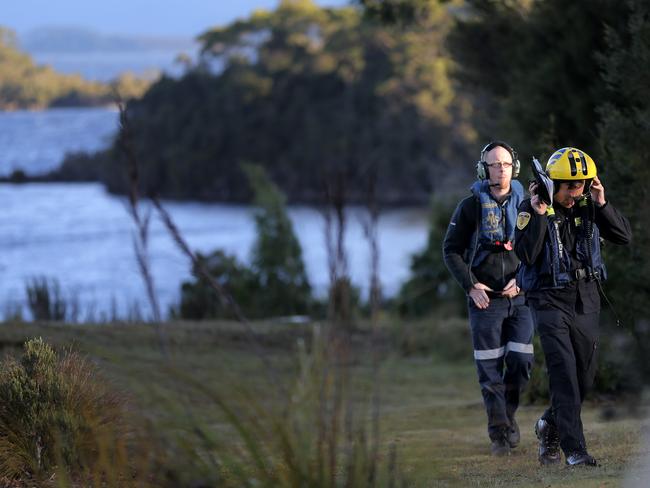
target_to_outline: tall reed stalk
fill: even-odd
[[[162,315],[157,295],[149,258],[149,233],[151,214],[150,207],[143,214],[139,196],[140,178],[139,166],[134,143],[134,135],[124,103],[118,96],[116,101],[119,111],[120,125],[118,135],[118,143],[127,161],[127,172],[130,183],[129,187],[128,210],[135,226],[135,232],[133,236],[133,245],[138,266],[151,308],[153,323],[161,350],[165,356],[169,356],[167,340],[162,327]]]
[[[351,337],[354,330],[350,296],[351,284],[348,274],[348,259],[345,247],[346,212],[345,173],[339,172],[326,184],[325,233],[330,275],[330,293],[328,321],[324,327],[315,325],[311,343],[298,342],[298,375],[290,389],[284,386],[282,376],[258,340],[254,328],[230,293],[207,269],[192,250],[169,214],[154,195],[150,196],[153,206],[178,247],[243,327],[255,353],[259,358],[271,392],[270,398],[259,399],[253,392],[246,395],[242,406],[234,407],[232,392],[220,392],[198,381],[189,373],[170,366],[170,373],[181,379],[195,392],[207,397],[221,414],[230,430],[236,434],[236,440],[222,437],[191,415],[191,406],[187,404],[187,415],[200,442],[188,445],[190,462],[206,471],[211,482],[224,486],[311,487],[339,487],[376,486],[378,482],[379,450],[379,356],[373,358],[373,388],[369,416],[367,398],[355,390],[354,361]],[[141,217],[138,208],[138,166],[126,110],[120,106],[122,145],[127,155],[131,183],[130,208],[137,230],[135,246],[139,267],[148,292],[155,319],[160,317],[147,255],[147,239],[150,214]],[[371,247],[371,301],[373,332],[375,338],[379,309],[379,285],[378,274],[379,252],[377,233],[378,211],[373,207],[366,233]],[[397,476],[396,455],[393,448],[390,453],[386,479],[393,485]],[[161,347],[166,346],[161,335]],[[162,333],[157,319],[158,332]]]

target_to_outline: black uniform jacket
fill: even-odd
[[[462,200],[454,212],[443,243],[443,256],[445,264],[455,278],[467,293],[476,282],[483,283],[496,292],[501,291],[516,274],[519,264],[519,260],[513,251],[504,250],[490,253],[480,265],[470,270],[468,264],[472,255],[474,243],[472,237],[481,218],[479,203],[473,195]]]
[[[519,207],[519,212],[527,212],[532,217],[522,230],[517,226],[515,233],[515,252],[524,264],[531,265],[540,259],[548,229],[547,216],[537,214],[532,207],[530,199],[525,199]],[[579,311],[586,313],[598,311],[600,307],[600,302],[597,285],[595,281],[580,280],[567,286],[567,289],[534,291],[527,294],[528,298],[539,301],[565,302],[568,297],[575,297],[574,292],[578,293],[576,306]],[[595,223],[598,227],[601,237],[615,244],[623,245],[630,243],[632,235],[629,222],[621,213],[607,201],[602,207],[595,206]],[[572,263],[576,268],[582,267],[576,257],[576,248],[578,229],[575,222],[578,210],[578,205],[568,209],[556,203],[554,208],[559,221],[560,236],[565,250],[570,252]],[[575,302],[575,298],[570,298],[571,303]]]

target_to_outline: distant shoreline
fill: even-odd
[[[13,107],[0,107],[0,113],[12,113],[24,111],[25,112],[44,112],[52,110],[58,110],[63,109],[67,110],[82,109],[88,109],[90,108],[111,110],[117,112],[118,108],[116,102],[107,102],[109,103],[85,104],[56,105],[43,107],[35,106],[30,106],[11,108]]]

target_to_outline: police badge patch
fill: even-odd
[[[531,214],[527,212],[521,212],[518,214],[517,221],[517,229],[522,230],[526,227],[530,220],[531,216]]]

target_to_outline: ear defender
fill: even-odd
[[[476,169],[477,177],[479,180],[483,180],[487,179],[489,174],[486,161],[481,160],[476,163]]]
[[[496,147],[501,147],[505,149],[510,153],[513,162],[512,171],[512,178],[516,178],[519,176],[521,165],[516,152],[511,146],[503,141],[491,141],[482,149],[480,159],[476,165],[477,178],[480,180],[484,180],[489,178],[489,170],[486,162],[484,159],[485,154]]]

